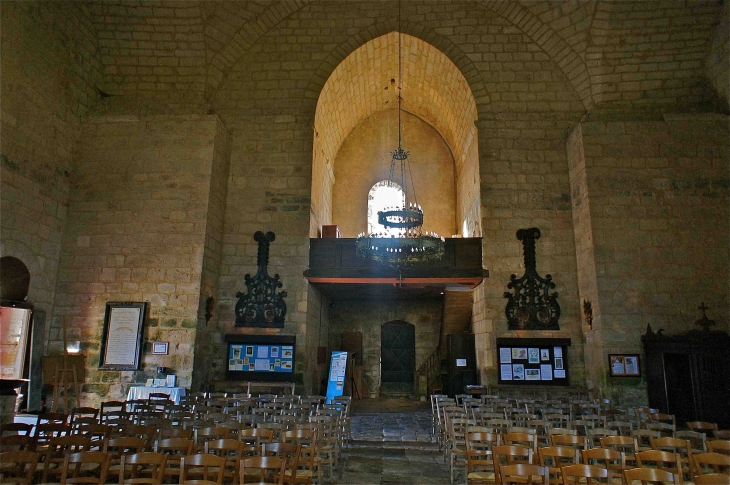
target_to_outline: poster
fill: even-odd
[[[540,349],[540,360],[543,361],[549,361],[550,359],[549,349]]]
[[[506,380],[509,381],[513,379],[512,372],[512,365],[508,364],[504,364],[500,365],[500,375],[502,380]]]
[[[552,380],[553,378],[553,370],[551,365],[549,364],[541,364],[540,368],[541,376],[541,380],[548,381]]]
[[[507,347],[503,347],[499,349],[500,353],[500,363],[511,363],[511,349]]]
[[[527,368],[529,369],[525,369],[525,380],[532,381],[537,381],[541,380],[540,377],[540,369],[535,369]]]
[[[327,403],[331,403],[335,397],[342,395],[347,361],[347,357],[348,353],[344,351],[333,351],[332,353],[329,376],[327,388]]]
[[[558,357],[562,358],[563,357],[562,352],[562,347],[554,347],[553,351],[554,357],[558,358]]]
[[[524,380],[524,365],[522,364],[512,364],[513,381],[514,380]]]
[[[557,379],[562,379],[566,378],[566,371],[562,369],[555,369],[554,372],[554,377]]]
[[[563,359],[561,358],[555,358],[554,361],[554,368],[557,370],[561,370],[564,368],[563,363]]]
[[[539,363],[540,361],[539,353],[539,349],[537,348],[529,348],[528,351],[528,362],[531,364]]]
[[[139,369],[143,325],[147,306],[145,302],[136,303],[132,302],[108,302],[106,306],[102,339],[102,350],[100,354],[99,368],[114,370],[135,370]]]
[[[632,356],[624,356],[625,371],[627,375],[639,375],[638,361],[638,357]]]
[[[18,308],[6,307],[0,307],[0,379],[19,379],[23,378],[23,371],[25,363],[25,357],[30,324],[31,310]]]

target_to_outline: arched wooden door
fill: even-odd
[[[415,368],[415,327],[407,322],[399,321],[393,321],[383,325],[381,331],[381,393],[400,393],[411,394],[413,390],[413,383]]]

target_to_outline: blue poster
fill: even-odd
[[[333,351],[332,353],[331,362],[328,379],[327,391],[326,395],[328,404],[332,403],[334,398],[343,394],[344,385],[347,360],[347,351]]]

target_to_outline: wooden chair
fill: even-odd
[[[715,423],[700,421],[694,421],[692,422],[687,422],[686,426],[689,430],[697,432],[704,433],[707,435],[715,435],[713,434],[719,430],[718,425]]]
[[[661,437],[660,431],[645,429],[632,430],[631,435],[636,441],[636,452],[640,451],[651,450],[651,440],[656,439]]]
[[[612,436],[616,436],[619,434],[617,430],[605,428],[594,428],[592,429],[588,429],[587,434],[588,448],[595,448],[600,447],[600,439],[605,437]]]
[[[709,452],[725,454],[730,456],[730,440],[722,440],[718,439],[716,440],[712,440],[707,442],[708,450]]]
[[[715,473],[709,473],[695,476],[693,481],[695,485],[730,485],[730,475],[721,474]]]
[[[272,430],[260,428],[246,428],[248,429],[239,430],[238,435],[238,440],[256,450],[259,455],[263,443],[272,443],[273,432]]]
[[[205,442],[211,440],[228,439],[230,431],[227,427],[206,427],[195,430],[195,437],[196,446],[198,451],[203,451],[205,447]]]
[[[530,485],[534,483],[540,483],[544,485],[548,485],[548,471],[546,467],[538,465],[520,463],[522,464],[504,465],[500,467],[500,473],[502,481],[499,483],[506,485],[510,484],[521,485],[525,484]]]
[[[64,424],[69,424],[69,415],[64,413],[56,412],[46,412],[38,415],[36,422],[36,426],[43,424],[49,423]]]
[[[519,463],[533,464],[534,456],[532,449],[528,447],[517,445],[501,445],[492,447],[492,453],[495,473],[496,483],[501,483],[500,467],[504,465],[521,464]]]
[[[275,442],[276,443],[264,444],[262,456],[275,456],[285,461],[285,472],[284,483],[292,485],[296,483],[296,475],[298,467],[299,458],[301,453],[301,445],[291,443]]]
[[[319,467],[315,460],[317,451],[317,438],[316,431],[311,429],[298,429],[285,432],[284,437],[284,442],[295,444],[300,446],[300,452],[297,471],[295,475],[289,470],[284,470],[289,483],[303,483],[309,485],[313,482],[316,473],[320,484],[322,479]],[[294,475],[291,479],[288,477]]]
[[[70,453],[74,453],[83,451],[87,449],[89,445],[89,439],[85,437],[77,435],[66,435],[57,437],[50,440],[46,449],[43,455],[43,483],[49,483],[49,476],[56,476],[61,477],[64,470],[64,461],[66,456]]]
[[[14,483],[18,484],[31,485],[39,460],[39,455],[33,451],[23,450],[17,450],[15,451],[7,451],[0,453],[0,483]]]
[[[598,466],[583,464],[577,464],[575,465],[567,465],[562,468],[562,484],[566,485],[584,483],[590,484],[595,483],[601,483],[600,479],[605,479],[605,484],[612,484],[612,474],[611,470]]]
[[[169,428],[162,428],[158,429],[158,439],[177,438],[182,438],[186,439],[193,440],[195,432],[193,429],[186,429],[179,427],[173,427]]]
[[[35,440],[33,437],[26,435],[8,435],[0,437],[0,452],[11,451],[35,451]]]
[[[675,438],[686,440],[690,442],[693,453],[701,453],[707,451],[707,434],[696,431],[686,430],[680,430],[675,433]]]
[[[226,459],[226,465],[224,475],[224,481],[234,483],[238,476],[238,469],[239,461],[242,457],[243,443],[237,440],[224,438],[206,441],[204,445],[204,452],[217,455]]]
[[[642,485],[644,485],[648,482],[661,484],[664,485],[682,485],[681,478],[678,474],[671,473],[667,471],[653,468],[635,468],[624,471],[624,483],[628,485],[633,485],[633,481],[640,481]]]
[[[600,466],[611,471],[613,475],[620,478],[624,470],[629,469],[627,466],[624,453],[608,448],[593,448],[591,449],[582,451],[583,462],[584,464]]]
[[[537,453],[537,437],[536,433],[522,432],[510,432],[503,434],[502,439],[503,444],[508,445],[520,445],[529,447],[533,449],[533,454]]]
[[[450,469],[450,473],[451,483],[453,483],[457,467],[466,469],[466,449],[465,438],[466,428],[470,425],[474,425],[476,421],[466,418],[451,418],[447,420],[447,438],[445,446],[445,459],[449,465]]]
[[[129,424],[121,427],[117,435],[120,437],[137,437],[145,439],[147,441],[146,448],[151,450],[154,440],[157,431],[155,427],[136,424]]]
[[[102,451],[84,451],[80,452],[65,454],[61,479],[61,485],[74,484],[92,484],[103,485],[105,484],[111,457],[106,453]]]
[[[615,450],[624,453],[627,465],[635,465],[635,454],[637,447],[636,441],[634,438],[627,436],[613,436],[611,437],[607,437],[600,439],[601,447]]]
[[[730,430],[716,430],[715,429],[714,434],[715,439],[720,440],[730,440]]]
[[[110,465],[108,471],[108,476],[112,478],[118,477],[120,472],[121,460],[124,455],[140,453],[146,451],[147,442],[144,438],[130,437],[122,437],[118,438],[111,438],[106,442],[104,450],[111,458]]]
[[[13,423],[7,423],[0,425],[0,437],[8,435],[22,435],[31,436],[34,427],[32,424],[24,423]]]
[[[707,453],[693,454],[694,470],[695,476],[710,473],[730,474],[730,456],[718,453],[705,452]]]
[[[573,448],[578,451],[588,449],[588,440],[586,436],[572,435],[564,435],[554,434],[550,436],[551,444],[553,446],[564,446]]]
[[[43,423],[35,426],[34,437],[34,450],[40,453],[44,451],[51,439],[63,436],[70,434],[71,429],[70,425],[58,423]]]
[[[158,441],[155,452],[168,455],[165,470],[165,481],[177,482],[180,474],[180,467],[182,456],[191,455],[194,451],[195,443],[193,440],[189,440],[182,438],[166,438]]]
[[[694,475],[692,459],[692,448],[689,441],[677,438],[663,437],[662,438],[652,439],[651,444],[653,449],[677,453],[680,457],[683,475],[683,479],[690,481]]]
[[[637,452],[635,456],[636,456],[637,467],[643,467],[656,468],[680,475],[681,478],[683,472],[683,468],[681,462],[681,455],[675,452],[658,450],[648,450]]]
[[[202,453],[198,454],[188,455],[181,458],[180,467],[180,477],[179,481],[180,485],[221,485],[226,467],[226,459],[212,454]],[[197,477],[194,480],[191,476]]]
[[[242,459],[240,463],[240,468],[239,485],[253,484],[258,485],[282,485],[284,481],[286,466],[285,461],[277,457],[267,456],[258,456]]]
[[[548,471],[548,482],[559,484],[563,482],[561,471],[562,467],[572,464],[580,464],[579,451],[570,447],[554,446],[544,447],[538,449],[539,462],[541,466],[547,467]]]
[[[71,412],[69,421],[72,425],[79,417],[90,417],[94,419],[94,421],[98,423],[98,417],[101,409],[90,407],[74,407]]]
[[[165,475],[166,464],[168,456],[160,453],[150,452],[142,452],[122,455],[119,471],[119,485],[161,485]]]
[[[494,460],[492,454],[492,449],[496,446],[500,445],[501,439],[499,434],[488,432],[466,432],[465,437],[466,456],[467,462],[466,481],[468,485],[482,483],[495,483],[495,475]]]

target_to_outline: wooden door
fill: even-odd
[[[415,366],[415,326],[398,320],[383,325],[381,331],[381,391],[386,393],[390,392],[411,394],[413,390]]]

